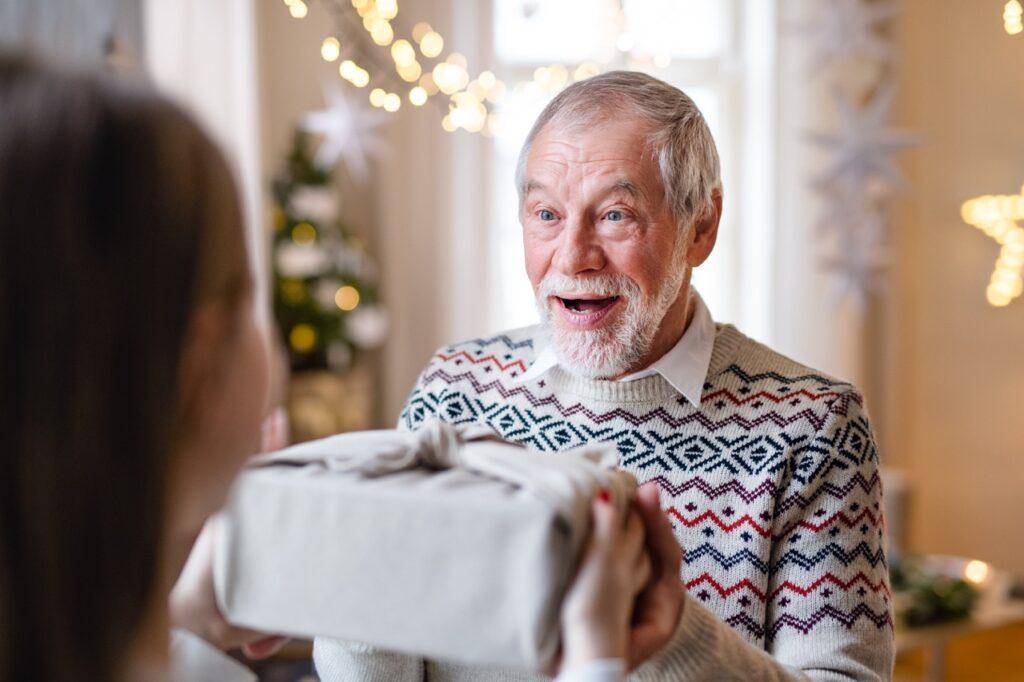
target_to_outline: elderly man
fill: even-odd
[[[883,540],[877,453],[861,397],[853,386],[791,361],[726,325],[716,325],[700,296],[690,286],[691,269],[706,261],[715,244],[722,204],[718,156],[710,131],[691,99],[673,86],[641,73],[613,72],[576,83],[559,94],[540,115],[523,146],[517,175],[527,272],[534,287],[541,325],[440,348],[423,371],[400,418],[403,427],[413,429],[430,415],[455,423],[482,421],[509,439],[542,451],[556,451],[599,440],[617,445],[621,465],[642,481],[656,481],[684,557],[679,576],[670,575],[657,590],[661,621],[646,661],[633,660],[636,679],[888,679],[892,673],[893,633]],[[315,655],[323,679],[520,679],[512,672],[473,670],[318,640]]]

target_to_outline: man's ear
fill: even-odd
[[[723,200],[722,190],[717,188],[712,191],[711,201],[713,209],[696,220],[693,226],[693,238],[687,252],[686,261],[691,268],[701,265],[710,255],[715,245],[722,212]]]

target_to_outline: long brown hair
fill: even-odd
[[[21,57],[0,55],[0,494],[0,680],[112,680],[154,598],[162,533],[165,529],[166,483],[185,416],[177,382],[190,314],[199,299],[217,298],[236,305],[248,290],[249,275],[236,190],[224,158],[187,114],[148,90],[101,77],[60,71]]]

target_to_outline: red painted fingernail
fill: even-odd
[[[609,490],[605,488],[601,488],[598,492],[597,496],[599,500],[606,503],[610,502],[611,498],[611,494]]]

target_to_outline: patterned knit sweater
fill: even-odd
[[[695,408],[659,375],[628,382],[581,379],[556,368],[525,384],[513,381],[533,362],[537,327],[442,348],[432,358],[409,397],[400,419],[402,427],[413,429],[431,415],[453,423],[486,422],[506,438],[540,451],[559,451],[597,440],[617,445],[621,464],[641,482],[656,481],[685,555],[681,576],[689,593],[674,640],[633,674],[632,679],[889,679],[893,660],[893,632],[886,560],[884,555],[878,455],[861,397],[851,385],[810,370],[745,337],[732,326],[719,326],[699,409]],[[314,656],[323,680],[531,679],[513,671],[488,671],[413,659],[350,644],[318,639]]]

